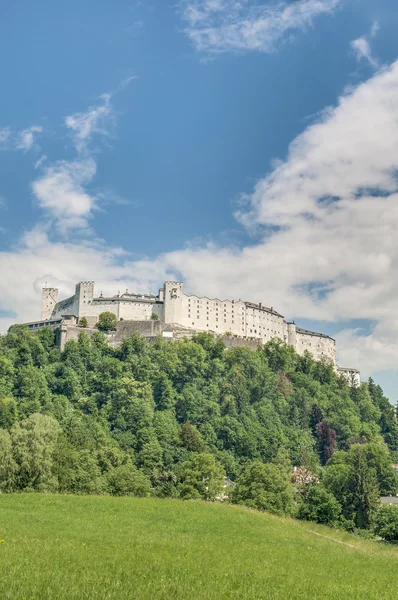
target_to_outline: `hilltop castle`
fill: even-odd
[[[221,336],[227,334],[232,337],[259,343],[265,343],[273,338],[277,338],[292,346],[298,354],[302,355],[307,349],[316,360],[326,358],[336,365],[336,342],[330,336],[297,327],[295,323],[286,321],[284,317],[272,307],[240,300],[223,300],[185,294],[182,282],[165,282],[158,295],[148,294],[125,293],[110,297],[96,296],[93,281],[77,283],[74,296],[58,302],[58,288],[44,288],[42,294],[41,323],[55,324],[73,318],[76,325],[83,316],[87,319],[89,327],[95,327],[100,313],[107,311],[114,313],[119,321],[140,322],[158,320],[168,326],[169,336],[174,326],[193,332],[208,332]],[[359,382],[359,370],[336,367],[338,371],[357,383]],[[32,324],[32,329],[39,325]]]
[[[46,287],[42,290],[41,320],[22,324],[34,332],[43,327],[52,327],[56,332],[57,342],[62,351],[67,340],[77,339],[81,331],[80,321],[84,317],[88,326],[86,330],[89,335],[93,335],[100,314],[104,312],[113,312],[117,318],[118,324],[115,332],[109,332],[108,343],[117,347],[125,337],[137,332],[150,340],[155,338],[159,335],[165,338],[181,339],[199,332],[207,332],[215,336],[223,338],[227,346],[247,345],[255,347],[276,338],[293,347],[298,354],[302,355],[307,351],[317,360],[326,359],[333,364],[337,372],[346,378],[350,385],[355,386],[360,385],[360,372],[356,369],[336,366],[336,341],[328,335],[297,327],[294,322],[289,322],[277,311],[262,304],[239,300],[224,300],[185,294],[182,282],[165,282],[158,295],[129,293],[127,290],[114,296],[95,296],[95,288],[93,280],[77,283],[74,295],[58,302],[58,288]]]

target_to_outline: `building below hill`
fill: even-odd
[[[173,337],[173,328],[180,338],[182,330],[187,335],[199,332],[208,332],[217,336],[225,336],[250,343],[262,344],[276,338],[292,346],[300,356],[307,350],[316,360],[325,359],[331,361],[338,371],[353,385],[358,385],[360,381],[359,370],[336,367],[336,341],[330,336],[298,327],[294,322],[290,322],[273,307],[242,300],[224,300],[185,294],[182,282],[165,282],[158,295],[131,293],[127,290],[114,296],[95,295],[95,285],[92,280],[77,283],[74,296],[58,301],[58,288],[44,288],[42,294],[41,321],[27,324],[31,330],[47,324],[56,328],[62,323],[64,328],[70,325],[77,325],[84,316],[90,328],[94,328],[102,312],[113,312],[119,321],[135,322],[145,330],[145,322],[158,321],[165,326],[159,329],[164,337]]]

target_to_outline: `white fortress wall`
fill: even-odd
[[[295,348],[298,355],[303,355],[306,350],[311,353],[316,360],[326,358],[330,360],[335,364],[336,360],[336,343],[334,339],[325,335],[296,327],[296,333],[297,339]]]

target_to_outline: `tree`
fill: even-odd
[[[398,541],[398,506],[394,505],[385,504],[380,506],[374,517],[373,526],[375,533],[387,541]]]
[[[332,429],[327,421],[323,419],[316,427],[317,445],[317,449],[321,460],[322,466],[326,464],[333,454],[336,448],[336,432]]]
[[[98,320],[97,327],[100,331],[107,332],[111,331],[116,329],[117,323],[117,318],[115,314],[111,312],[107,311],[100,314]]]
[[[309,489],[305,500],[300,506],[298,512],[298,518],[315,522],[331,526],[336,526],[339,522],[339,518],[341,514],[341,506],[332,493],[327,490],[321,485],[312,485]]]
[[[156,313],[152,313],[151,316],[151,320],[156,321],[160,320],[159,319],[158,315]]]
[[[86,317],[81,317],[79,320],[79,326],[83,328],[87,328],[88,326],[88,321]]]
[[[119,496],[124,495],[142,497],[149,496],[150,492],[150,484],[149,480],[146,476],[130,463],[119,466],[109,472],[107,478],[109,490],[111,494]]]
[[[214,500],[218,494],[220,494],[223,488],[225,473],[224,468],[217,462],[212,454],[204,453],[199,453],[190,460],[183,462],[177,472],[178,482],[178,488],[180,497],[184,499],[190,499],[201,498],[207,500]]]
[[[244,504],[253,508],[281,515],[293,513],[293,496],[294,492],[288,475],[274,464],[264,464],[256,460],[249,465],[238,479],[232,494],[232,501],[237,504]]]
[[[197,429],[188,422],[186,422],[183,426],[180,433],[181,440],[184,447],[189,451],[194,452],[201,453],[205,451],[205,445],[203,442]]]
[[[12,427],[11,434],[14,458],[17,465],[16,474],[16,487],[21,490],[30,489],[38,491],[54,491],[58,486],[53,474],[53,455],[61,429],[56,420],[51,417],[39,414],[32,414],[31,416]]]
[[[0,493],[5,492],[12,491],[15,483],[14,479],[16,470],[16,464],[13,457],[11,438],[9,432],[3,429],[0,429]]]
[[[351,447],[348,452],[336,452],[328,463],[323,480],[324,487],[334,494],[341,505],[343,514],[346,519],[353,521],[356,527],[363,529],[368,528],[379,503],[379,491],[375,469],[369,463],[367,456],[366,445],[357,445]]]

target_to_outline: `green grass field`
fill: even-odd
[[[0,495],[0,598],[16,600],[108,599],[193,599],[337,599],[341,600],[370,599],[396,599],[398,595],[398,547],[362,540],[350,535],[312,524],[279,518],[227,505],[169,500],[100,497],[25,495]]]

